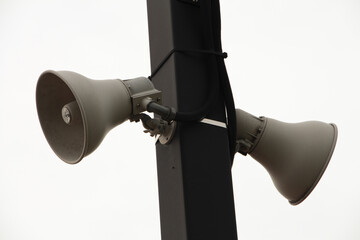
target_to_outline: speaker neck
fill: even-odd
[[[265,117],[261,117],[259,118],[252,115],[240,109],[236,109],[237,127],[237,144],[236,148],[238,152],[246,156],[249,153],[255,148],[264,131],[267,121]]]

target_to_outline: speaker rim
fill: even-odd
[[[36,90],[37,93],[38,92],[40,81],[40,80],[44,81],[45,79],[44,78],[46,74],[52,75],[56,77],[63,82],[64,82],[73,95],[79,107],[83,124],[84,138],[82,150],[80,155],[74,160],[69,160],[60,155],[49,142],[44,131],[40,118],[39,111],[37,111],[39,120],[42,130],[49,145],[53,151],[60,159],[69,164],[75,164],[79,162],[85,157],[88,150],[88,123],[86,118],[85,117],[83,106],[81,100],[74,90],[71,86],[71,84],[62,76],[61,75],[62,71],[63,73],[68,73],[72,74],[73,73],[77,74],[77,73],[69,71],[63,71],[46,70],[40,75],[37,83]],[[36,100],[37,102],[37,94],[36,92]]]
[[[316,180],[315,180],[310,188],[297,200],[289,200],[289,203],[294,206],[299,204],[305,200],[312,192],[322,177],[332,157],[333,153],[335,149],[336,144],[338,135],[338,129],[336,125],[337,124],[331,123],[330,124],[334,129],[334,134],[333,141],[331,147],[331,149],[329,153],[326,161]]]

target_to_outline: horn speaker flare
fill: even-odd
[[[330,160],[336,144],[337,136],[337,128],[335,124],[328,124],[317,121],[311,121],[299,123],[286,123],[274,119],[262,117],[258,118],[240,109],[236,109],[237,125],[237,135],[238,151],[244,155],[248,154],[262,165],[269,173],[277,189],[292,205],[296,205],[302,202],[312,191],[317,184],[324,172]]]
[[[150,92],[155,89],[150,80],[144,77],[136,78],[122,81],[118,79],[110,80],[92,80],[74,72],[66,71],[53,71],[49,70],[41,74],[38,81],[36,91],[36,102],[38,115],[43,132],[49,144],[55,153],[64,161],[71,164],[75,164],[95,150],[109,131],[129,118],[133,114],[132,96],[146,92]]]

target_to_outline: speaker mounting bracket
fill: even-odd
[[[174,135],[176,130],[176,122],[174,121],[169,122],[159,118],[152,118],[146,114],[141,113],[141,114],[134,115],[130,117],[130,121],[133,122],[133,121],[138,122],[141,120],[142,123],[144,128],[145,128],[144,132],[150,134],[150,136],[159,136],[158,141],[162,144],[169,144],[173,138]]]

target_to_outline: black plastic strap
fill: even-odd
[[[179,49],[175,48],[171,50],[164,58],[154,70],[148,78],[148,79],[152,80],[152,79],[162,67],[168,60],[172,55],[172,54],[176,52],[189,53],[195,53],[208,54],[215,55],[219,56],[223,58],[227,58],[227,56],[228,56],[226,52],[218,52],[211,50],[192,49]]]

